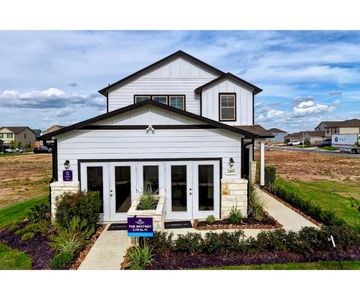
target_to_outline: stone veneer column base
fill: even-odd
[[[248,189],[248,180],[244,179],[221,179],[221,218],[223,219],[228,217],[230,212],[233,207],[235,207],[241,211],[243,217],[247,217]]]
[[[256,174],[257,162],[253,160],[254,161],[250,161],[250,168],[249,177],[250,177],[249,179],[250,183],[255,183],[256,179]]]
[[[74,193],[79,191],[80,189],[80,185],[78,181],[74,181],[76,182],[54,182],[50,184],[51,192],[51,220],[54,221],[55,219],[56,207],[57,197],[67,192]]]

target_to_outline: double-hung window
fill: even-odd
[[[0,133],[0,138],[3,138],[3,133]]]
[[[151,96],[149,95],[135,95],[134,98],[134,102],[137,103],[150,99],[151,99]]]
[[[173,96],[169,96],[169,106],[171,106],[180,109],[185,110],[185,96],[175,95]]]
[[[13,137],[13,133],[7,133],[7,137],[8,139],[12,139]]]
[[[222,121],[236,121],[236,94],[234,93],[219,93],[219,120]]]

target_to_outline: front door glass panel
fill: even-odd
[[[100,209],[100,213],[104,213],[103,198],[103,167],[99,166],[91,166],[87,167],[87,190],[90,191],[95,191],[99,192],[100,196],[100,200],[101,204]]]
[[[186,165],[174,165],[172,166],[171,167],[171,191],[172,211],[187,211],[187,169]]]
[[[199,210],[202,211],[210,211],[214,210],[214,166],[212,165],[199,165],[198,173],[199,177],[199,187],[198,189],[199,193],[198,198],[199,196]]]
[[[159,194],[159,167],[157,166],[143,166],[143,192]]]
[[[126,213],[129,209],[131,205],[131,171],[130,166],[116,166],[115,169],[115,194],[116,198],[115,202],[115,207],[116,213]]]

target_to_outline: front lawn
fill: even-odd
[[[321,207],[321,209],[334,212],[336,216],[342,219],[350,226],[360,231],[360,213],[356,203],[360,203],[360,184],[353,182],[321,181],[304,182],[299,180],[286,180],[279,178],[275,182],[280,185],[290,192],[295,194],[300,198],[304,200],[317,205]]]
[[[8,207],[0,209],[0,229],[15,222],[23,220],[27,215],[30,209],[35,206],[39,204],[44,203],[48,200],[48,196],[42,196],[25,201]]]
[[[27,270],[31,269],[32,262],[31,261],[30,257],[24,253],[10,248],[1,243],[0,244],[0,270]]]
[[[292,263],[272,264],[250,265],[228,266],[219,267],[213,268],[206,268],[201,270],[340,270],[339,262],[335,261],[319,261],[321,262],[303,263]],[[343,270],[360,270],[360,261],[343,261],[341,262]]]

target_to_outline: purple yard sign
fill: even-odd
[[[128,236],[135,237],[153,237],[153,220],[152,218],[132,217],[128,217]]]
[[[73,179],[73,175],[72,170],[64,170],[63,173],[63,181],[72,181]]]

